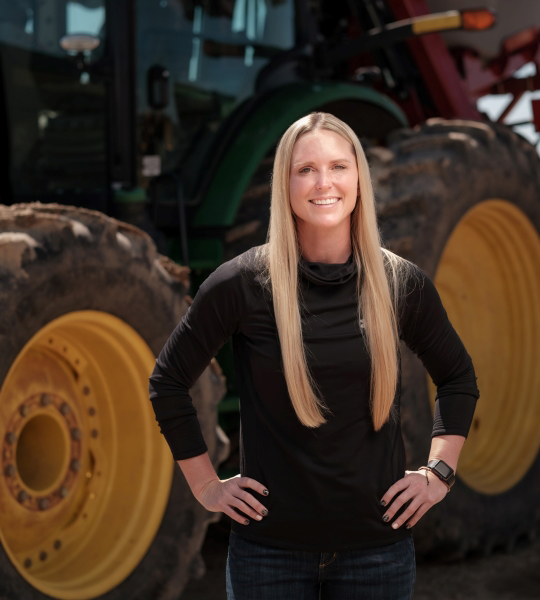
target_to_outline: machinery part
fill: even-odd
[[[0,208],[0,295],[3,307],[0,323],[0,430],[1,457],[0,498],[0,596],[25,600],[49,597],[73,600],[95,598],[176,600],[200,561],[199,552],[209,523],[220,515],[207,512],[195,499],[158,428],[148,395],[148,379],[157,355],[190,303],[187,292],[189,270],[158,254],[150,237],[141,230],[91,210],[53,204],[32,203]],[[224,393],[224,377],[214,360],[191,390],[212,463],[217,467],[228,452],[228,439],[217,426],[217,404]]]
[[[536,367],[540,358],[540,346],[536,334],[540,320],[540,225],[540,163],[533,145],[506,127],[497,124],[436,118],[412,129],[397,130],[388,138],[388,147],[367,149],[376,195],[380,228],[385,246],[420,266],[434,281],[450,319],[472,357],[481,394],[470,432],[461,453],[451,497],[429,509],[414,528],[418,555],[462,558],[468,552],[508,541],[534,527],[531,519],[539,518],[536,499],[540,493],[540,408],[539,404],[540,374]],[[403,345],[401,411],[407,469],[413,470],[427,461],[433,418],[435,387],[415,355]]]
[[[528,28],[534,23],[538,23],[540,19],[540,7],[536,4],[532,4],[526,0],[519,0],[511,2],[497,0],[488,4],[497,11],[497,21],[494,27],[473,35],[464,30],[452,30],[441,33],[443,38],[450,48],[458,46],[472,48],[487,62],[497,57],[506,38],[517,32]],[[476,9],[480,5],[473,0],[425,0],[430,12],[440,12],[450,10]]]
[[[223,261],[227,261],[242,253],[252,247],[265,243],[270,217],[270,208],[271,188],[270,183],[275,151],[273,147],[266,157],[261,161],[252,178],[248,187],[244,193],[236,217],[235,225],[226,232],[223,245],[224,249]]]

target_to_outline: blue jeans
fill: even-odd
[[[412,535],[395,543],[380,547],[331,553],[284,549],[248,540],[231,530],[226,569],[227,600],[411,600],[416,576],[415,550]]]

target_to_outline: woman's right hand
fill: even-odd
[[[248,524],[249,520],[237,512],[235,508],[239,509],[248,516],[260,520],[269,513],[266,507],[257,500],[243,488],[249,487],[264,495],[268,495],[268,491],[262,484],[251,478],[238,475],[226,480],[214,479],[207,483],[198,493],[197,500],[208,510],[212,512],[223,512],[236,521],[242,524]]]

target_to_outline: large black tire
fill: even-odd
[[[443,250],[456,225],[469,209],[490,198],[502,198],[522,210],[538,232],[540,228],[540,162],[534,147],[507,127],[495,124],[436,118],[414,128],[397,129],[388,136],[384,147],[364,145],[370,166],[383,245],[420,266],[430,277],[435,278]],[[496,548],[512,549],[518,540],[534,538],[540,531],[540,453],[518,483],[501,493],[482,493],[467,485],[459,475],[448,498],[431,508],[413,529],[418,559],[440,558],[446,560],[461,559],[469,553],[489,554]],[[433,415],[426,373],[419,359],[403,343],[402,360],[401,418],[405,445],[407,469],[414,470],[426,463],[430,450]],[[255,245],[264,244],[268,225],[270,194],[269,184],[274,154],[270,153],[261,164],[244,196],[237,220],[225,245],[225,255],[227,260]],[[491,402],[482,392],[482,378],[478,380],[481,396],[480,402]],[[532,295],[524,303],[535,303]],[[532,400],[538,405],[538,391]],[[478,316],[469,314],[471,323]]]
[[[270,203],[271,187],[270,183],[273,165],[275,149],[272,149],[260,163],[242,197],[234,225],[226,232],[224,240],[224,261],[228,261],[251,248],[265,243],[270,219]]]
[[[0,382],[4,382],[8,370],[27,341],[38,331],[54,319],[72,311],[87,310],[102,311],[120,318],[141,336],[156,357],[189,305],[188,286],[189,270],[158,254],[150,237],[141,230],[91,210],[53,204],[32,203],[0,208],[0,294],[2,309],[0,320]],[[209,513],[195,500],[177,464],[169,457],[174,471],[170,494],[160,526],[144,557],[132,572],[119,585],[98,597],[108,600],[176,600],[191,576],[200,577],[205,571],[200,552],[208,524],[219,518],[219,513]],[[213,466],[217,468],[228,453],[228,440],[217,425],[217,404],[225,392],[224,377],[214,359],[191,390]],[[51,597],[37,590],[22,577],[0,544],[0,597],[4,600],[34,600]],[[4,437],[6,424],[0,422],[0,434]]]
[[[466,212],[488,199],[501,198],[521,209],[536,230],[540,232],[540,162],[534,147],[507,127],[495,124],[435,118],[413,129],[398,130],[391,135],[387,146],[367,150],[375,191],[380,228],[385,246],[420,266],[431,278],[435,278],[445,246],[455,227]],[[466,484],[459,475],[448,497],[430,509],[413,529],[419,558],[443,557],[447,560],[460,559],[470,553],[490,554],[496,546],[510,550],[518,540],[534,538],[540,529],[540,453],[521,480],[502,493],[483,493]],[[430,447],[433,418],[425,369],[418,358],[403,343],[402,364],[401,420],[405,444],[407,469],[414,470],[426,463]],[[481,397],[478,402],[491,403],[484,386],[492,385],[499,375],[496,371],[481,374],[488,376],[483,380],[475,366]],[[466,321],[471,327],[490,307],[465,305]],[[526,402],[536,402],[536,420],[538,420],[538,392]],[[476,346],[477,356],[490,350],[485,346]],[[536,300],[532,296],[524,299],[525,304]],[[454,313],[447,307],[450,321]],[[492,328],[497,331],[498,323],[493,321]],[[471,433],[478,424],[473,420]],[[467,450],[467,440],[462,452]]]

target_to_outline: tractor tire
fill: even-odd
[[[520,540],[533,540],[540,532],[540,436],[540,388],[538,335],[540,316],[540,161],[533,145],[507,127],[492,123],[434,118],[415,128],[398,128],[386,137],[386,146],[363,144],[370,166],[383,245],[421,267],[434,281],[451,321],[473,359],[480,394],[472,426],[460,456],[456,481],[448,498],[429,509],[413,528],[418,560],[459,560],[470,554],[489,555],[495,548],[511,551]],[[414,470],[428,461],[433,423],[435,388],[419,359],[402,343],[401,419],[407,469]],[[272,151],[262,162],[244,195],[237,219],[224,245],[226,260],[266,241],[270,200],[270,179],[273,160]]]
[[[226,232],[223,245],[224,249],[224,261],[228,261],[251,248],[265,243],[270,219],[271,177],[275,152],[274,147],[261,162],[252,177],[242,197],[234,225]]]
[[[540,527],[540,437],[540,379],[537,366],[540,356],[538,333],[540,322],[540,160],[533,146],[510,129],[499,124],[435,118],[413,129],[399,129],[389,136],[387,145],[366,150],[374,185],[380,231],[386,247],[420,266],[434,281],[450,319],[473,360],[480,394],[470,432],[460,455],[456,481],[447,498],[429,509],[413,528],[418,558],[458,560],[470,554],[490,554],[496,547],[510,552],[518,540],[533,540]],[[402,343],[401,419],[407,468],[412,471],[427,463],[433,423],[435,388],[418,358]]]
[[[0,207],[0,383],[0,442],[2,446],[2,473],[0,477],[0,597],[4,600],[37,600],[42,598],[124,600],[177,600],[190,577],[201,577],[206,569],[199,553],[209,524],[219,519],[219,513],[210,513],[195,500],[157,425],[148,395],[148,380],[156,357],[189,305],[189,270],[158,254],[152,238],[139,229],[92,210],[40,202]],[[190,391],[214,468],[228,455],[229,440],[217,425],[217,405],[225,391],[224,377],[214,359]]]

